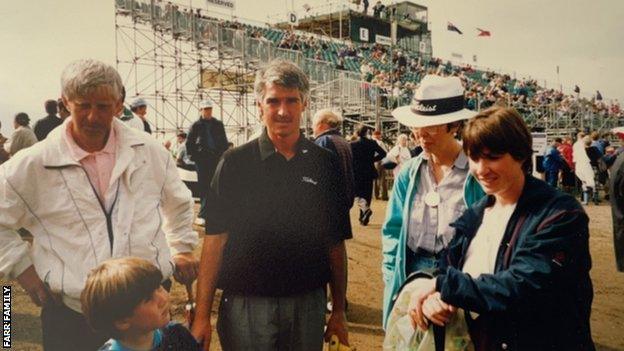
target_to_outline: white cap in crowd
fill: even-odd
[[[202,100],[199,105],[200,109],[211,108],[214,106],[210,100]]]

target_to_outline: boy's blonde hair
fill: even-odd
[[[114,325],[116,321],[129,317],[133,314],[134,309],[141,303],[150,299],[154,291],[160,287],[163,276],[159,269],[145,259],[134,257],[126,257],[107,260],[93,270],[88,276],[85,287],[81,295],[82,311],[89,324],[94,330],[107,333],[114,337],[118,337],[118,333]]]

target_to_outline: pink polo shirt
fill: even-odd
[[[109,186],[111,175],[115,164],[116,146],[116,134],[114,128],[111,128],[107,142],[102,150],[90,153],[80,148],[76,143],[71,134],[72,121],[66,124],[66,130],[64,134],[64,138],[69,148],[70,155],[75,161],[79,162],[85,170],[90,181],[96,191],[98,198],[104,203],[107,210],[111,208],[111,199],[106,197]]]

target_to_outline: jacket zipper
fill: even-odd
[[[117,187],[115,197],[112,204],[109,213],[106,209],[102,199],[101,200],[85,169],[81,167],[85,173],[93,191],[95,196],[106,219],[106,223],[108,236],[110,245],[110,252],[112,257],[114,239],[112,221],[112,214],[118,197],[119,187],[119,182],[117,182]]]

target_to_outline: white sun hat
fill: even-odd
[[[402,124],[409,127],[424,127],[445,124],[474,117],[477,113],[464,108],[464,90],[461,81],[458,77],[443,77],[435,75],[426,75],[421,81],[419,86],[416,90],[410,105],[397,108],[392,112],[392,116]]]

